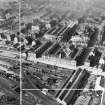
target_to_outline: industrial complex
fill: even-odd
[[[0,0],[0,105],[105,105],[105,42],[105,6],[104,8],[105,0],[92,0],[94,1],[86,0],[31,0]]]

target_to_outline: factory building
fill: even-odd
[[[76,58],[75,59],[77,63],[77,66],[80,66],[84,64],[87,59],[90,52],[91,52],[91,48],[83,48]]]
[[[49,56],[54,55],[55,55],[56,52],[61,48],[59,44],[58,43],[54,43],[47,52],[47,53]]]
[[[74,48],[72,52],[71,52],[69,56],[71,57],[72,60],[74,57],[75,57],[79,50],[78,48]]]
[[[68,78],[62,88],[64,89],[62,91],[62,89],[58,91],[58,93],[56,95],[57,100],[64,103],[64,105],[70,105],[70,104],[75,102],[76,101],[74,96],[76,96],[77,95],[79,91],[73,90],[71,89],[83,89],[85,86],[88,79],[90,75],[89,74],[86,70],[78,69],[73,75],[72,77],[68,77]]]
[[[77,25],[75,24],[71,27],[70,25],[64,33],[62,33],[61,37],[62,35],[62,37],[61,41],[66,42],[67,42],[71,39],[72,35],[73,37],[77,28]]]
[[[74,34],[77,27],[77,23],[75,22],[70,22],[70,24],[66,25],[57,25],[54,27],[53,27],[46,32],[44,36],[44,38],[52,40],[57,38],[61,38],[59,39],[65,42],[70,40],[70,39]]]
[[[44,52],[52,45],[52,42],[49,41],[47,42],[40,47],[35,51],[36,57],[36,58],[41,57]]]
[[[66,26],[60,26],[58,25],[50,29],[45,33],[44,38],[50,40],[56,39],[66,28]]]
[[[43,44],[41,42],[37,40],[36,42],[35,40],[35,45],[33,45],[30,49],[30,51],[34,52],[35,51]]]
[[[88,42],[88,47],[94,47],[92,46],[96,43],[98,34],[99,32],[97,28],[95,28],[94,31],[90,36],[90,40]]]
[[[104,27],[102,37],[101,43],[103,43],[105,40],[105,25]]]

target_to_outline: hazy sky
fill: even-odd
[[[48,3],[49,7],[50,7],[56,10],[58,9],[58,11],[67,11],[65,10],[73,11],[74,13],[74,10],[77,15],[77,13],[80,14],[86,14],[86,12],[89,8],[89,11],[92,11],[92,13],[96,13],[96,12],[100,13],[104,11],[105,11],[105,0],[23,0],[26,1],[30,6],[31,4],[33,8],[35,4],[38,3],[46,1]],[[19,0],[0,0],[0,2],[4,1],[3,2],[17,1]]]
[[[0,0],[0,2],[7,2],[10,1],[8,2],[13,1],[19,1],[17,0]]]

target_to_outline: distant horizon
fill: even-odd
[[[19,0],[0,0],[0,2],[8,2],[17,1]]]

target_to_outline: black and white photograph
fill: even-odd
[[[105,105],[105,42],[105,0],[0,0],[0,105],[48,105],[52,104],[53,105]]]
[[[105,105],[105,91],[103,91],[102,101],[102,105]]]
[[[19,33],[20,35],[19,28],[19,2],[16,0],[0,0],[0,105],[20,105],[20,72],[20,53],[19,42],[20,38]],[[18,46],[18,47],[15,46],[19,45]]]
[[[23,105],[102,105],[102,96],[103,92],[100,90],[67,90],[67,92],[65,95],[64,92],[59,93],[61,92],[59,92],[60,90],[54,94],[50,91],[46,91],[40,92],[40,90],[26,90],[24,91],[23,92],[23,102],[22,100]],[[25,100],[27,101],[24,101]]]

